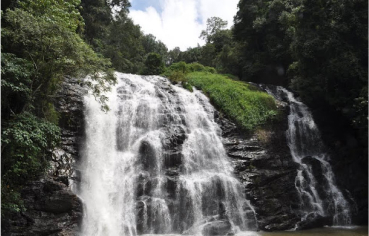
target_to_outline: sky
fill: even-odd
[[[216,16],[228,21],[228,29],[233,25],[233,18],[237,11],[237,5],[240,0],[131,0],[130,17],[133,19],[134,23],[140,25],[145,34],[153,34],[157,39],[162,41],[168,47],[169,51],[175,47],[179,47],[183,51],[190,47],[196,47],[198,44],[203,45],[204,41],[199,38],[201,31],[206,29],[206,20],[211,17]]]

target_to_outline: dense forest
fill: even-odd
[[[206,44],[182,51],[177,47],[169,51],[165,44],[150,34],[146,35],[129,17],[129,0],[7,0],[2,2],[1,22],[2,26],[1,41],[1,110],[2,114],[1,145],[1,173],[2,215],[21,210],[23,206],[18,192],[25,182],[39,178],[48,166],[51,151],[57,146],[60,135],[58,115],[53,106],[54,96],[65,76],[81,78],[90,75],[90,81],[80,81],[90,88],[104,109],[109,109],[105,104],[106,98],[103,94],[115,81],[113,71],[150,75],[161,74],[176,82],[181,82],[185,87],[187,83],[197,83],[196,79],[186,74],[196,71],[213,74],[222,74],[236,80],[285,86],[294,91],[309,105],[332,136],[349,133],[355,137],[357,144],[353,146],[356,157],[367,161],[368,65],[368,1],[364,0],[261,0],[240,0],[232,29],[227,29],[227,22],[217,17],[207,18],[207,26],[199,36],[205,40]]]

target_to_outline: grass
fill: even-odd
[[[185,75],[185,81],[199,89],[200,89],[209,97],[212,104],[220,111],[239,125],[246,130],[253,131],[259,126],[265,124],[267,121],[275,118],[277,114],[277,108],[274,99],[268,94],[249,84],[239,81],[235,81],[224,75],[210,73],[208,72],[190,72]]]

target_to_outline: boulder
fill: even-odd
[[[55,181],[49,177],[47,177],[39,181],[36,181],[26,184],[21,193],[26,210],[13,214],[6,224],[6,230],[2,231],[2,235],[25,235],[30,236],[47,235],[70,236],[75,235],[79,228],[82,218],[83,213],[82,201],[74,194],[70,190],[64,183]]]
[[[331,225],[333,224],[333,220],[332,217],[322,216],[318,214],[314,213],[311,213],[302,221],[297,224],[297,229],[302,230],[316,228],[322,227],[327,225]]]
[[[234,235],[234,233],[232,229],[232,226],[230,222],[226,220],[217,220],[215,221],[209,222],[204,225],[202,232],[204,236],[214,236],[219,235],[223,236],[228,235]]]

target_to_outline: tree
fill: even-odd
[[[303,1],[303,5],[295,14],[304,16],[296,18],[296,28],[291,48],[294,60],[289,69],[292,76],[292,87],[300,93],[304,101],[316,109],[325,110],[330,109],[340,113],[360,134],[362,144],[367,145],[367,100],[368,86],[367,82],[368,76],[368,42],[367,27],[368,17],[367,12],[368,2],[363,0],[353,1],[346,0],[338,2],[331,0],[323,3],[319,1]]]
[[[214,60],[216,57],[216,50],[214,44],[210,43],[206,43],[201,49],[201,57],[199,61],[202,64],[206,66],[216,67],[215,66]]]
[[[235,17],[235,22],[233,30],[234,39],[239,43],[243,45],[242,56],[243,63],[242,68],[242,79],[255,82],[267,83],[281,85],[287,85],[289,81],[286,72],[290,63],[292,62],[291,53],[289,50],[295,28],[294,24],[294,20],[298,17],[295,13],[301,5],[301,0],[269,0],[265,1],[249,0],[241,0],[238,5],[238,11]]]
[[[164,64],[161,55],[160,55],[156,53],[149,53],[145,61],[145,66],[142,74],[147,75],[159,75],[164,72]]]
[[[201,33],[200,38],[204,39],[207,43],[213,43],[214,39],[214,35],[215,35],[220,32],[218,31],[224,30],[227,26],[228,22],[221,19],[222,18],[216,17],[212,17],[208,19],[207,20],[207,26],[205,31],[204,29]]]
[[[348,0],[340,1],[330,0],[326,1],[312,0],[268,0],[264,1],[252,0],[240,0],[233,30],[234,38],[241,46],[241,53],[242,79],[249,81],[289,86],[299,93],[303,101],[309,105],[313,110],[325,115],[326,120],[335,119],[346,125],[351,122],[351,132],[360,133],[359,137],[363,146],[367,146],[367,96],[368,46],[367,23],[368,17],[367,12],[368,2],[363,0],[354,1]]]
[[[141,41],[146,53],[149,53],[154,52],[159,54],[163,57],[166,55],[168,50],[165,44],[159,40],[157,40],[155,36],[151,34],[147,34],[149,35],[144,35],[141,40],[143,41]]]
[[[179,47],[175,47],[174,49],[169,51],[167,57],[166,65],[169,66],[176,62],[179,62],[180,54],[181,56],[181,51]]]
[[[134,24],[132,20],[128,16],[124,14],[122,15],[120,14],[116,16],[114,21],[109,25],[108,30],[109,33],[105,40],[106,44],[104,47],[103,56],[110,58],[114,67],[117,71],[129,73],[138,73],[143,66],[144,60],[146,54],[143,45],[140,43],[142,39],[143,35],[139,26]]]
[[[90,45],[98,52],[103,52],[106,42],[105,40],[109,34],[109,27],[113,20],[113,15],[112,9],[121,9],[113,14],[117,15],[120,15],[120,17],[124,15],[127,16],[129,12],[129,7],[131,6],[128,0],[113,0],[109,1],[105,0],[81,0],[81,14],[85,22],[84,34],[85,38]]]

